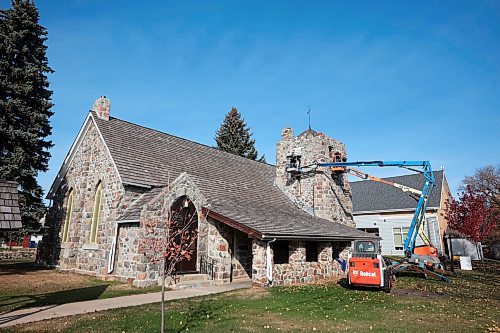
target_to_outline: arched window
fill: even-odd
[[[100,182],[97,187],[95,194],[94,204],[92,217],[92,221],[90,237],[90,243],[96,243],[97,237],[97,233],[99,221],[99,217],[101,208],[102,190],[102,183]]]
[[[62,242],[67,242],[69,233],[69,229],[71,221],[72,212],[73,208],[73,190],[70,190],[67,200],[66,209],[66,213],[62,237]]]

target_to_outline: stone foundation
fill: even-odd
[[[272,267],[273,271],[273,277],[272,285],[287,285],[316,282],[322,280],[338,279],[345,276],[346,272],[342,271],[342,265],[334,259],[336,259],[332,249],[342,246],[345,248],[340,252],[340,260],[346,260],[349,247],[346,248],[348,244],[344,242],[317,242],[318,252],[317,261],[311,262],[306,262],[306,251],[305,242],[297,241],[289,241],[289,259],[287,264],[274,264],[274,258]],[[267,270],[266,257],[266,249],[267,243],[263,241],[253,240],[253,271],[252,278],[254,286],[261,287],[270,285],[266,275]],[[274,257],[274,251],[272,249],[270,254]]]
[[[306,262],[306,250],[304,242],[292,241],[289,246],[290,255],[289,264],[279,264],[273,265],[273,285],[287,285],[303,283],[309,283],[327,279],[337,279],[345,275],[340,264],[332,257],[332,243],[328,242],[318,242],[318,257],[316,262]]]
[[[5,250],[1,250],[0,253],[0,260],[32,260],[36,259],[37,249],[33,248],[34,249],[21,249]]]

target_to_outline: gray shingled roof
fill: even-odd
[[[347,226],[311,216],[297,207],[274,185],[276,167],[220,151],[214,148],[137,125],[111,117],[109,121],[102,120],[94,115],[96,123],[109,149],[124,183],[163,186],[167,184],[168,178],[172,181],[183,172],[187,173],[199,188],[210,204],[210,210],[240,224],[252,229],[263,235],[270,236],[319,237],[335,239],[352,239],[372,236]],[[127,220],[138,219],[142,207],[160,191],[154,188],[150,193],[143,195],[120,219]]]
[[[396,188],[376,181],[367,180],[365,181],[350,182],[351,187],[354,213],[414,209],[416,208],[417,201],[413,199],[407,194]],[[421,173],[401,176],[385,178],[384,179],[420,190],[422,189],[425,179]],[[428,208],[440,208],[440,203],[442,186],[444,171],[434,171],[436,183],[427,205]]]
[[[14,230],[22,228],[21,218],[19,206],[19,197],[17,188],[18,184],[13,181],[0,180],[0,230]]]

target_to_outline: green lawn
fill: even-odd
[[[0,312],[8,311],[30,307],[59,304],[80,301],[121,296],[157,291],[159,291],[161,287],[145,288],[147,289],[136,288],[129,284],[111,281],[104,281],[85,275],[70,273],[64,273],[51,269],[36,267],[32,261],[0,261]]]
[[[340,331],[363,332],[500,332],[500,309],[499,276],[472,272],[458,274],[450,284],[432,280],[426,280],[416,276],[407,276],[399,278],[391,294],[369,290],[349,290],[335,283],[319,285],[240,290],[218,295],[168,302],[168,332],[279,332],[283,331],[302,332],[336,332]],[[52,320],[40,323],[20,326],[6,330],[6,332],[57,332],[159,332],[159,303],[143,306],[126,308]]]

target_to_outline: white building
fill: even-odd
[[[417,201],[397,188],[378,182],[368,180],[351,183],[352,197],[354,209],[354,219],[357,229],[372,233],[381,237],[382,254],[389,255],[403,255],[403,244],[410,226],[417,203]],[[424,229],[433,244],[442,255],[445,251],[443,237],[447,224],[443,215],[446,199],[452,196],[443,170],[434,172],[436,183],[427,206]],[[415,174],[395,177],[385,178],[390,181],[408,186],[419,190],[423,189],[424,177],[420,174]],[[418,236],[416,245],[423,245],[422,240]]]

